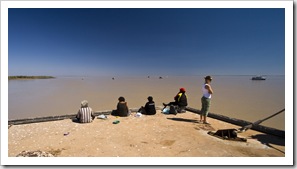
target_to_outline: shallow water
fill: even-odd
[[[154,77],[115,77],[115,81],[110,77],[59,77],[55,79],[23,80],[10,80],[8,83],[8,97],[9,119],[15,119],[56,115],[72,114],[76,113],[80,106],[80,102],[85,99],[89,101],[89,105],[96,111],[108,110],[115,109],[117,102],[118,96],[124,96],[130,108],[137,108],[145,104],[147,96],[152,95],[157,105],[161,106],[163,102],[171,102],[181,86],[185,87],[187,91],[189,106],[194,108],[201,109],[200,99],[202,95],[201,89],[204,81],[203,76],[192,76],[188,77],[182,76],[172,76],[161,79]],[[285,76],[267,76],[267,80],[263,81],[252,81],[250,76],[214,76],[211,84],[214,91],[210,111],[211,112],[231,117],[242,119],[253,122],[266,117],[284,108],[285,108]],[[282,113],[262,123],[264,125],[284,130],[285,128],[285,113]]]

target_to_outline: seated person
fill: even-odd
[[[174,105],[172,106],[177,106],[177,111],[178,113],[185,112],[185,109],[188,104],[187,101],[187,97],[185,93],[186,92],[185,88],[180,88],[180,91],[179,92],[174,98],[175,101],[173,102],[171,102],[167,104],[163,103],[164,107],[163,109],[167,106]]]
[[[118,102],[119,101],[117,105],[117,109],[114,111],[112,115],[116,116],[125,117],[129,116],[130,114],[130,112],[128,106],[126,101],[125,103],[125,98],[121,96],[121,97],[118,98]]]
[[[154,115],[156,114],[155,103],[153,100],[153,98],[154,97],[150,96],[146,99],[148,99],[148,101],[145,105],[145,107],[142,106],[139,110],[139,112],[141,112],[143,114],[150,115]]]
[[[76,116],[76,117],[80,123],[89,123],[93,121],[95,117],[95,115],[94,115],[92,110],[89,106],[88,108],[88,102],[89,101],[85,100],[81,102],[81,107],[78,112]]]

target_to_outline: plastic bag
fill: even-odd
[[[170,109],[166,107],[166,109],[165,107],[162,111],[163,114],[169,114]]]
[[[103,114],[96,117],[99,119],[105,119],[103,120],[107,119],[107,116]]]
[[[142,115],[142,113],[138,112],[135,114],[135,117],[141,117]]]

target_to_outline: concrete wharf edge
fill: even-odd
[[[236,125],[242,126],[246,126],[247,125],[252,124],[252,122],[249,122],[244,120],[233,118],[228,117],[223,115],[213,113],[209,113],[208,116],[208,117],[212,118],[229,123]],[[261,125],[253,125],[251,129],[257,131],[272,135],[277,136],[283,138],[285,138],[285,131],[269,127]],[[200,114],[200,110],[188,107],[187,106],[186,110],[195,113]]]
[[[34,123],[45,122],[61,120],[67,119],[71,119],[75,118],[76,114],[71,114],[69,115],[51,116],[43,117],[31,118],[21,119],[9,120],[8,123],[9,126],[13,125],[17,125]],[[236,125],[241,126],[252,124],[252,122],[249,122],[244,120],[233,118],[218,114],[212,113],[208,113],[208,117],[222,121]],[[283,138],[285,138],[285,131],[265,126],[261,125],[252,125],[254,126],[250,129],[257,131],[268,134],[276,136]],[[94,112],[94,115],[97,116],[102,114],[106,115],[110,115],[112,111],[113,110],[105,110],[107,111],[102,111]],[[186,110],[193,113],[198,114],[200,114],[200,110],[189,107],[186,107]],[[135,108],[129,110],[131,110],[131,112],[136,112],[139,110]],[[163,109],[160,107],[156,107],[157,110]]]

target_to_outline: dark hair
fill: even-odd
[[[120,97],[117,99],[121,102],[124,102],[125,100],[125,98],[121,96],[122,97]]]
[[[147,101],[153,101],[153,97],[151,96],[150,95],[147,99],[149,100]]]
[[[212,77],[211,76],[207,76],[206,75],[205,80],[212,80]]]

